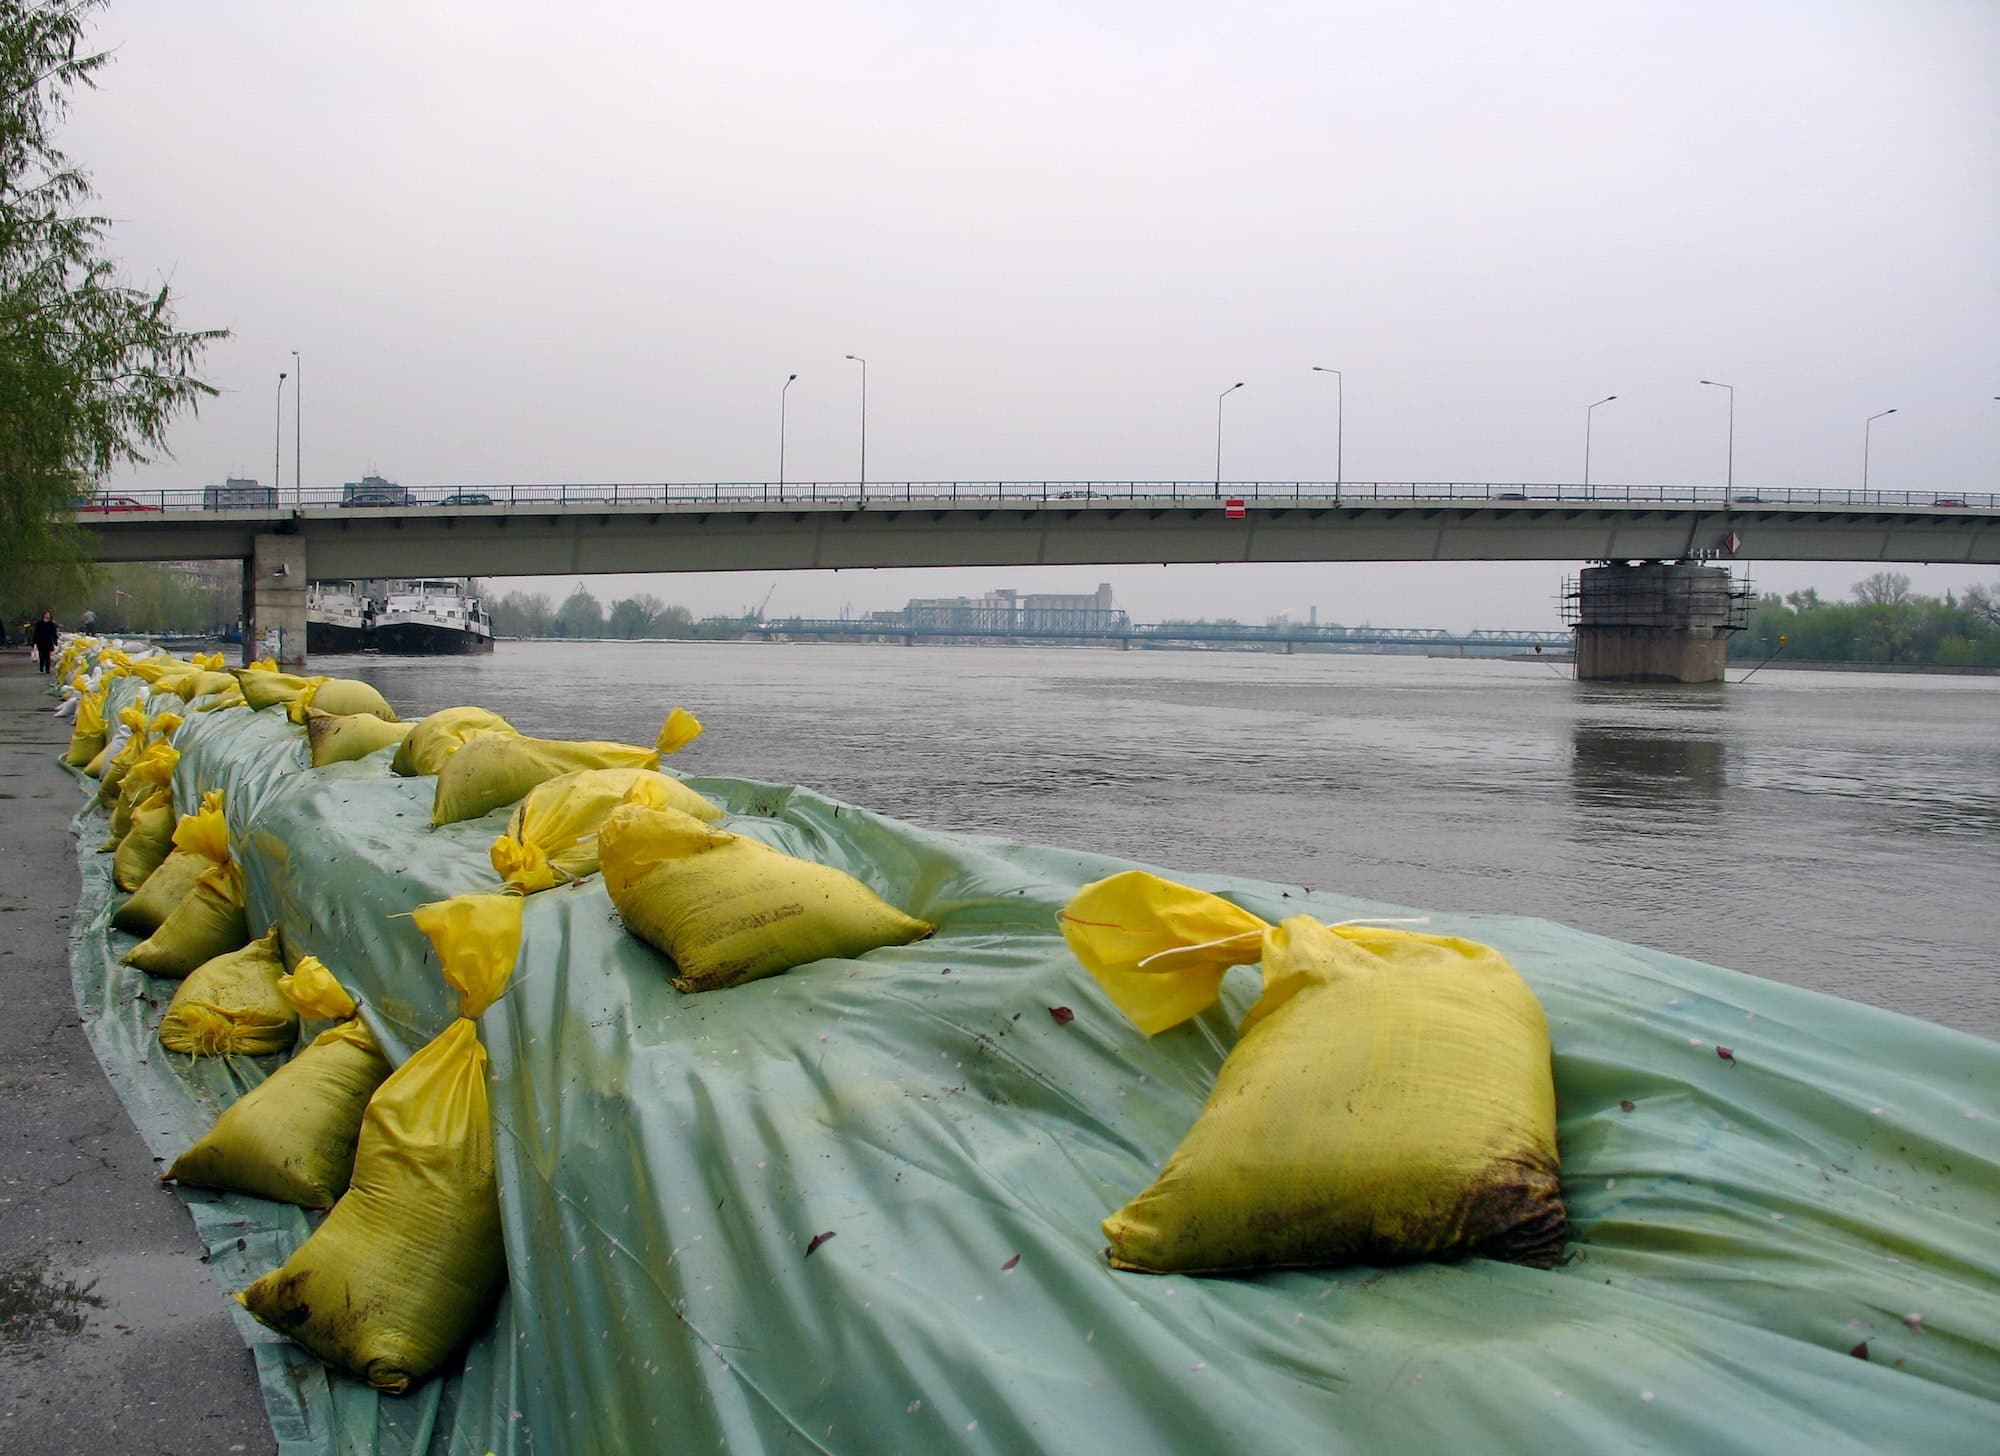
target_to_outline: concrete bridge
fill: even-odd
[[[897,613],[887,612],[860,619],[781,619],[743,624],[742,638],[778,640],[899,640],[910,646],[920,640],[1015,641],[1045,643],[1114,643],[1123,649],[1154,644],[1176,646],[1273,646],[1288,654],[1301,645],[1357,649],[1401,647],[1433,653],[1484,653],[1568,651],[1573,644],[1569,631],[1481,629],[1459,634],[1445,629],[1351,627],[1310,623],[1260,625],[1202,622],[1135,624],[1121,620],[1103,627],[1028,626],[988,631],[956,625],[911,621]]]
[[[256,504],[222,506],[215,490],[140,492],[100,498],[77,512],[100,560],[245,559],[247,640],[279,628],[288,661],[303,660],[305,580],[424,575],[522,575],[941,566],[1093,565],[1243,562],[1505,560],[1698,563],[1737,560],[1832,560],[1878,563],[2000,563],[2000,496],[1824,489],[1503,483],[1020,481],[992,482],[619,484],[390,487],[357,498],[353,488],[255,493]],[[1622,627],[1672,629],[1673,607]],[[1592,599],[1626,613],[1634,598],[1598,591]]]

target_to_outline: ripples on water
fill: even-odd
[[[315,669],[372,679],[409,716],[469,701],[500,710],[528,733],[650,742],[668,705],[690,706],[710,730],[678,763],[684,769],[800,783],[908,820],[1120,855],[1180,872],[1229,871],[1430,909],[1531,914],[2000,1037],[2000,998],[1991,947],[2000,853],[2000,679],[1766,671],[1739,687],[1664,688],[1577,684],[1548,664],[1383,657],[1072,649],[605,643],[503,644],[489,659],[316,659]]]

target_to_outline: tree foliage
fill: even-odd
[[[86,210],[92,195],[87,176],[56,144],[55,135],[77,86],[90,87],[109,55],[84,48],[85,20],[104,0],[0,0],[0,568],[36,563],[46,577],[75,577],[86,558],[70,509],[115,464],[143,462],[164,449],[168,425],[215,390],[192,373],[207,344],[224,333],[178,329],[169,290],[131,288],[102,254],[109,220]]]
[[[1856,585],[1853,603],[1823,601],[1816,592],[1793,593],[1783,599],[1768,593],[1752,609],[1747,630],[1736,637],[1729,648],[1734,658],[1761,660],[1782,651],[1785,658],[1806,661],[1952,666],[2000,666],[2000,609],[1995,609],[2000,587],[1973,586],[1940,599],[1913,593],[1906,575],[1884,571]]]

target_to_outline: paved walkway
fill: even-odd
[[[155,1181],[155,1164],[110,1088],[81,1029],[70,981],[68,939],[78,880],[67,826],[84,797],[57,759],[70,729],[51,715],[48,681],[17,646],[0,650],[0,1450],[15,1456],[101,1456],[105,1454],[275,1452],[251,1360],[204,1262],[201,1242],[174,1192]]]

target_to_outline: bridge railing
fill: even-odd
[[[471,513],[552,506],[778,506],[795,503],[845,505],[860,509],[944,503],[1034,504],[1080,509],[1116,509],[1123,505],[1243,501],[1260,505],[1301,504],[1365,507],[1423,503],[1478,504],[1524,509],[1550,505],[1629,504],[1722,510],[1797,507],[2000,509],[2000,494],[1748,486],[1741,488],[1678,484],[1447,482],[1235,482],[1034,480],[1030,481],[797,482],[445,484],[380,489],[356,497],[339,485],[268,493],[266,505],[234,504],[204,488],[107,491],[75,505],[83,519],[112,519],[137,513],[230,511],[258,515],[285,515],[297,511],[446,509]]]

